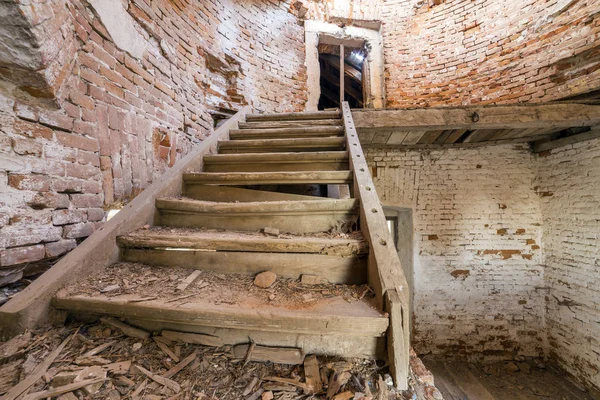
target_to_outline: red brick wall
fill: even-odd
[[[305,103],[305,79],[303,29],[288,11],[289,3],[264,0],[246,1],[130,0],[128,11],[138,23],[138,29],[150,46],[140,60],[117,47],[102,22],[83,2],[72,0],[67,2],[56,2],[54,9],[46,8],[47,2],[34,2],[25,12],[38,41],[51,40],[63,52],[61,45],[77,44],[72,57],[62,63],[69,65],[63,84],[55,88],[57,109],[31,106],[33,98],[23,99],[5,78],[0,85],[0,283],[3,276],[18,277],[26,264],[62,255],[96,229],[104,218],[103,206],[133,197],[213,130],[208,107],[235,109],[249,103],[255,110],[300,111]],[[4,63],[3,76],[28,73]],[[49,25],[56,26],[64,43],[45,33]],[[60,58],[43,64],[49,68],[60,69]],[[43,18],[31,18],[43,10],[48,14]]]
[[[497,1],[493,0],[449,0],[429,8],[426,2],[414,0],[387,0],[382,6],[383,33],[385,46],[387,106],[393,108],[416,106],[423,107],[431,106],[550,101],[600,88],[600,4],[596,1],[552,0]]]

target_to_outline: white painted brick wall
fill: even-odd
[[[600,388],[600,191],[600,138],[552,150],[551,155],[538,157],[539,172],[536,183],[538,192],[544,194],[541,198],[541,207],[543,218],[543,236],[546,285],[552,288],[548,296],[546,317],[549,343],[549,355],[568,371],[588,383]]]
[[[544,301],[542,257],[539,247],[541,236],[539,198],[533,188],[535,176],[535,159],[525,147],[494,146],[469,149],[436,151],[408,151],[367,149],[367,156],[374,173],[378,194],[385,204],[413,208],[415,244],[414,346],[419,353],[432,353],[462,356],[485,355],[489,358],[507,358],[517,354],[543,356],[545,336],[543,330]]]
[[[366,149],[379,196],[385,204],[413,208],[414,223],[415,297],[414,341],[417,352],[476,357],[481,354],[487,358],[513,357],[518,354],[540,356],[547,355],[585,383],[600,387],[600,139],[554,149],[550,154],[534,156],[523,146],[495,146],[437,151],[411,151]]]

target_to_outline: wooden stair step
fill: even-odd
[[[336,119],[341,118],[341,111],[320,111],[318,112],[305,112],[283,113],[250,114],[246,116],[246,122],[272,121],[279,121],[302,120]]]
[[[234,187],[224,186],[209,184],[204,184],[190,183],[183,186],[183,191],[182,195],[189,198],[199,200],[218,202],[250,202],[273,201],[306,201],[323,200],[323,197],[293,194],[262,190],[258,190]]]
[[[224,154],[237,153],[259,153],[282,152],[299,152],[322,151],[337,151],[345,149],[345,137],[328,137],[326,138],[278,139],[262,140],[232,140],[219,142],[219,152]]]
[[[332,171],[349,170],[349,165],[348,152],[344,151],[337,151],[335,152],[308,152],[286,153],[263,153],[255,154],[251,153],[239,154],[224,154],[208,155],[204,157],[204,172],[247,172],[286,171]]]
[[[329,235],[313,236],[304,235],[300,236],[287,235],[283,237],[269,236],[259,232],[229,231],[210,229],[195,230],[154,227],[150,229],[142,229],[118,237],[117,241],[122,247],[135,248],[175,248],[198,249],[218,251],[262,252],[279,253],[308,253],[349,257],[368,253],[368,246],[362,238],[340,238]]]
[[[340,136],[344,136],[344,128],[341,126],[327,126],[323,127],[318,126],[314,127],[283,128],[265,129],[238,129],[230,131],[230,140],[266,139],[289,138],[329,137]]]
[[[298,236],[286,238],[268,237],[259,233],[225,231],[155,228],[151,230],[141,230],[118,238],[118,242],[122,248],[121,259],[125,261],[161,266],[208,270],[225,273],[241,273],[254,275],[263,271],[268,270],[284,277],[298,279],[305,274],[317,276],[331,283],[344,284],[362,284],[367,282],[366,254],[369,250],[363,240],[322,237]]]
[[[344,226],[355,223],[358,217],[357,213],[358,203],[355,199],[335,200],[331,199],[310,201],[279,201],[234,203],[212,202],[201,201],[185,199],[156,199],[156,206],[159,212],[158,219],[161,225],[176,227],[199,228],[208,228],[252,231],[270,227],[285,232],[305,234],[305,233],[324,232]]]
[[[209,172],[189,173],[183,174],[183,180],[185,185],[198,184],[228,185],[252,185],[293,184],[348,184],[352,183],[353,175],[351,171],[308,171],[304,172]]]
[[[253,122],[241,122],[237,125],[239,129],[265,129],[288,128],[300,127],[319,126],[343,126],[343,123],[341,119],[320,119],[318,120],[308,120],[286,121],[275,121]]]
[[[301,333],[315,335],[347,335],[365,337],[384,337],[389,324],[388,318],[376,308],[374,299],[367,296],[362,299],[335,294],[336,290],[344,290],[348,293],[356,293],[352,287],[338,288],[331,286],[333,297],[300,288],[291,288],[292,281],[282,281],[281,285],[286,286],[287,295],[278,301],[271,301],[268,296],[270,292],[254,287],[251,276],[219,274],[209,271],[201,271],[196,280],[183,290],[176,289],[190,274],[189,269],[179,268],[158,268],[137,264],[117,263],[100,272],[59,291],[53,298],[53,304],[56,308],[73,313],[88,314],[140,319],[165,323],[283,333]],[[102,292],[104,288],[111,285],[119,285],[117,289],[107,293]],[[301,296],[309,294],[313,301],[303,302]],[[125,288],[124,278],[128,280],[129,286]],[[176,300],[183,296],[188,296],[183,300]]]

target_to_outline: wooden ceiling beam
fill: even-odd
[[[600,125],[600,105],[564,103],[547,103],[549,104],[468,107],[450,108],[407,109],[389,110],[352,110],[353,118],[357,129],[361,132],[374,129],[392,129],[396,131],[414,131],[459,130],[463,129],[474,130],[497,129],[539,129],[546,128],[551,129]]]

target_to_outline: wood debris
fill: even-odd
[[[60,328],[37,335],[33,332],[25,345],[16,346],[16,360],[0,365],[0,397],[8,390],[13,399],[44,399],[49,397],[67,400],[90,398],[113,400],[179,400],[191,399],[216,400],[269,400],[325,400],[329,384],[339,387],[329,399],[340,400],[353,399],[378,400],[377,395],[370,395],[369,387],[377,387],[377,377],[382,368],[372,361],[350,362],[326,357],[318,358],[313,355],[305,357],[300,349],[268,347],[250,343],[233,346],[224,345],[221,338],[209,335],[167,331],[152,337],[152,342],[142,342],[139,338],[121,334],[110,329],[103,323],[84,325],[78,333],[76,328]],[[20,370],[27,371],[25,377],[26,385],[18,383]],[[387,388],[385,393],[390,399],[399,400]],[[344,383],[345,374],[353,377]],[[65,342],[66,335],[76,339]],[[39,371],[41,364],[48,367]],[[28,378],[34,375],[35,383]],[[169,356],[163,349],[169,348]]]
[[[176,382],[170,379],[153,373],[147,370],[139,365],[135,365],[137,369],[149,378],[162,385],[172,390],[176,393],[180,393],[181,389],[180,385]]]
[[[202,273],[202,271],[200,270],[196,270],[190,274],[186,279],[184,279],[182,283],[177,286],[177,290],[182,291],[183,291],[189,287]]]
[[[163,330],[161,333],[162,336],[170,340],[193,344],[198,344],[208,346],[220,347],[223,346],[223,342],[221,338],[214,336],[202,334],[186,333],[173,331]]]
[[[140,339],[146,339],[150,336],[148,332],[131,326],[111,317],[107,317],[105,318],[101,318],[101,321],[107,325],[111,326],[120,330],[124,334],[128,336]]]
[[[321,393],[323,387],[320,375],[319,367],[317,357],[314,355],[310,355],[305,358],[304,363],[304,369],[306,382],[309,388],[316,394]]]
[[[269,347],[252,344],[241,344],[233,347],[231,353],[231,357],[238,359],[245,359],[245,365],[249,361],[267,362],[268,361],[280,364],[288,364],[293,365],[302,364],[304,360],[304,355],[301,349],[295,348]]]

